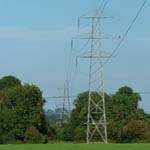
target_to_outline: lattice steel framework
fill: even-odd
[[[76,98],[76,96],[70,96],[69,93],[69,86],[67,80],[64,85],[64,88],[58,88],[58,90],[63,90],[63,95],[50,97],[47,97],[47,99],[54,99],[52,100],[60,99],[62,101],[60,105],[58,107],[56,103],[56,107],[57,107],[61,108],[62,112],[61,111],[60,121],[60,125],[61,127],[64,122],[64,115],[67,115],[70,120],[71,107],[70,100],[70,98]]]
[[[119,37],[107,37],[102,35],[101,30],[101,23],[102,19],[106,19],[111,17],[102,17],[99,12],[99,8],[98,10],[97,8],[91,16],[83,16],[79,18],[78,23],[79,32],[80,32],[81,20],[87,20],[90,22],[89,27],[85,29],[90,32],[83,34],[85,35],[76,36],[78,37],[73,38],[71,44],[73,48],[73,41],[76,39],[85,40],[89,41],[89,47],[90,51],[88,51],[85,53],[77,57],[77,61],[79,57],[80,58],[87,58],[90,60],[89,69],[89,79],[88,84],[89,88],[88,108],[87,123],[87,131],[86,140],[88,144],[93,139],[99,137],[98,141],[99,140],[103,140],[106,144],[107,142],[107,124],[106,120],[105,99],[104,85],[103,74],[103,58],[107,58],[111,56],[103,56],[104,53],[101,48],[101,41],[107,39],[115,39]],[[98,96],[93,96],[96,95]]]

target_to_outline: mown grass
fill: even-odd
[[[0,145],[0,150],[150,150],[150,144],[106,144],[108,145],[102,144],[88,144],[90,145],[84,144],[50,144],[42,145],[36,144],[34,145]]]

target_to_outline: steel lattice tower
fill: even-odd
[[[89,79],[89,90],[88,107],[87,126],[87,143],[89,143],[92,139],[94,135],[96,132],[97,131],[105,143],[107,143],[107,128],[106,119],[105,106],[104,89],[103,70],[102,56],[101,45],[101,38],[102,40],[100,28],[102,27],[100,25],[101,21],[101,17],[100,17],[96,15],[90,18],[92,22],[91,31],[91,44],[90,57],[89,55],[90,60],[90,64]],[[94,68],[94,59],[97,58],[99,59],[99,66],[100,78],[99,82],[100,86],[99,85],[98,89],[92,89],[94,80],[95,80],[95,75],[93,74]],[[93,92],[96,91],[101,97],[97,103],[95,100],[92,96],[92,92]],[[97,40],[98,45],[96,49],[95,48],[94,41]],[[96,25],[97,25],[99,30],[97,32],[96,29]],[[96,53],[95,55],[95,50],[97,51]],[[96,82],[98,82],[97,80]],[[97,15],[97,12],[96,13]]]
[[[58,90],[63,90],[63,94],[59,96],[47,97],[47,99],[54,99],[52,100],[60,99],[61,101],[60,102],[61,104],[59,106],[62,110],[60,118],[60,127],[64,122],[64,115],[67,115],[70,120],[71,107],[70,98],[76,98],[76,96],[70,96],[69,93],[69,86],[67,80],[64,85],[64,88],[58,88]],[[66,111],[67,109],[67,113]],[[56,106],[57,108],[57,105]]]
[[[97,8],[91,16],[83,16],[79,18],[78,23],[78,28],[80,29],[81,20],[85,20],[90,22],[89,27],[87,30],[89,29],[90,32],[84,34],[84,35],[73,38],[71,44],[73,48],[73,42],[75,39],[82,40],[87,40],[89,44],[89,51],[79,56],[77,56],[77,60],[80,58],[90,59],[89,70],[89,75],[88,88],[89,92],[88,101],[88,106],[87,125],[87,131],[86,140],[88,144],[93,139],[95,135],[99,135],[100,139],[98,140],[103,140],[106,144],[107,142],[107,124],[106,120],[105,99],[104,85],[103,74],[103,58],[107,58],[111,56],[103,56],[104,52],[102,50],[101,42],[106,39],[110,39],[119,38],[117,37],[107,37],[102,35],[101,30],[101,23],[102,19],[106,19],[111,17],[102,17],[99,12],[99,8],[98,10]],[[96,97],[94,96],[94,92],[98,96]]]

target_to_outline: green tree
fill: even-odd
[[[1,79],[0,80],[0,90],[5,90],[3,89],[10,88],[16,86],[21,86],[21,81],[17,78],[13,76],[6,76]]]
[[[72,130],[70,130],[74,136],[73,136],[75,141],[85,141],[86,139],[87,122],[88,106],[88,100],[89,92],[84,92],[80,94],[79,94],[77,98],[74,103],[75,104],[75,108],[73,110],[71,116],[71,120],[70,120],[72,128]],[[92,101],[93,99],[96,103],[100,101],[101,100],[101,96],[96,92],[92,92],[91,97],[92,95]],[[106,100],[108,104],[111,100],[111,97],[109,95],[105,94],[105,100]],[[96,140],[100,138],[102,138],[98,135],[100,134],[96,134],[96,137],[95,135],[94,140]],[[93,107],[93,105],[90,106]]]
[[[26,84],[22,86],[17,86],[10,88],[8,88],[4,90],[3,99],[5,105],[2,111],[8,110],[9,113],[7,117],[6,114],[4,120],[6,122],[0,121],[0,128],[8,129],[6,134],[8,134],[16,140],[24,140],[25,133],[27,129],[33,126],[37,128],[41,134],[46,134],[47,130],[46,125],[45,113],[43,107],[45,101],[42,97],[42,93],[39,88],[33,85],[30,85]],[[5,126],[5,127],[2,126],[6,125]]]
[[[146,117],[144,112],[142,110],[138,109],[138,104],[141,99],[141,98],[138,93],[133,92],[133,90],[129,87],[126,86],[121,88],[114,94],[112,95],[105,94],[106,116],[108,125],[107,126],[108,132],[108,136],[109,140],[116,142],[120,142],[121,136],[121,132],[124,126],[128,124],[133,118],[141,118]],[[76,100],[74,101],[75,107],[72,112],[71,116],[70,125],[73,129],[67,130],[73,135],[74,139],[73,140],[85,141],[86,137],[86,130],[88,101],[88,92],[84,92],[80,94],[79,94]],[[101,99],[101,97],[98,93],[94,92],[92,94],[93,99],[97,102]],[[96,136],[95,140],[98,137]]]
[[[118,142],[120,142],[121,131],[123,127],[129,123],[133,118],[138,109],[138,104],[141,99],[141,98],[138,93],[133,92],[133,90],[129,87],[125,86],[121,88],[113,95],[112,94],[112,99],[109,105],[111,104],[112,105],[108,107],[111,109],[107,109],[107,122],[113,122],[113,127],[111,135],[109,138]],[[111,128],[111,124],[108,125],[108,131],[110,127]],[[114,136],[112,136],[112,133],[113,133]]]
[[[69,134],[72,134],[74,138],[73,140],[80,141],[85,141],[86,137],[86,126],[87,120],[87,116],[88,108],[87,110],[88,104],[88,92],[82,92],[84,93],[80,93],[77,98],[74,102],[75,107],[72,111],[71,115],[71,119],[70,119],[72,130],[68,130],[72,132]],[[83,132],[81,133],[85,133],[84,135],[81,135],[82,134],[77,131],[81,130],[80,131],[82,130]],[[79,137],[80,136],[76,136],[80,134],[81,136]]]
[[[17,119],[16,114],[12,111],[8,109],[4,108],[6,109],[0,110],[0,140],[2,144],[6,144],[10,142],[15,141],[15,139],[14,135],[16,130],[15,128],[17,123]],[[19,132],[20,132],[19,128],[18,131]],[[21,139],[21,136],[20,137]]]

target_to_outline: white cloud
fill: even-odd
[[[64,29],[50,30],[33,30],[25,27],[21,27],[5,26],[0,26],[0,39],[9,40],[59,40],[70,39],[68,38],[72,37],[75,32],[75,28],[73,27],[69,27]]]

